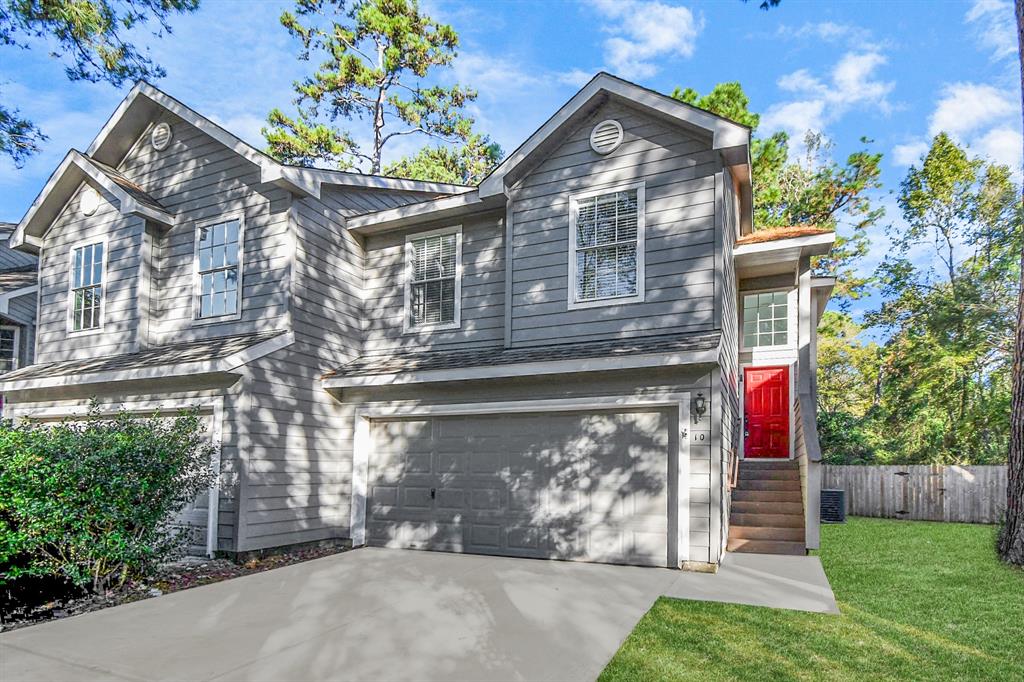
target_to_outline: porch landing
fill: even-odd
[[[671,598],[721,602],[833,614],[840,612],[818,556],[791,556],[783,555],[727,552],[716,574],[682,572],[663,594]]]

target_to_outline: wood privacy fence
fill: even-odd
[[[965,466],[921,465],[893,466],[889,465],[867,466],[823,465],[822,489],[845,489],[847,513],[851,515],[892,518],[975,523],[996,523],[1001,520],[1006,508],[1007,466]]]

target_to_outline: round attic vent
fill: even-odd
[[[99,206],[100,200],[98,193],[91,187],[87,187],[82,192],[79,199],[79,206],[82,213],[87,216],[93,215],[97,210]]]
[[[170,126],[165,122],[156,125],[153,129],[151,135],[151,143],[154,149],[158,151],[163,151],[168,148],[172,138],[172,134]]]
[[[623,129],[619,122],[610,119],[597,124],[592,131],[590,138],[590,144],[593,150],[599,154],[605,155],[610,153],[619,147],[623,139]]]

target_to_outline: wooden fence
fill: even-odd
[[[847,511],[849,515],[971,523],[998,523],[1006,508],[1007,466],[944,466],[940,465],[880,466],[859,466],[823,465],[822,489],[845,489]]]

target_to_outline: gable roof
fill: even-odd
[[[111,166],[96,161],[76,150],[72,149],[53,173],[10,237],[10,247],[16,248],[24,244],[37,249],[42,236],[64,208],[82,183],[86,182],[112,196],[118,201],[120,213],[124,215],[138,215],[166,226],[174,225],[175,216],[141,188]]]
[[[12,248],[27,244],[31,250],[38,245],[36,238],[42,235],[83,181],[89,180],[111,193],[122,203],[122,213],[138,214],[166,225],[173,224],[175,218],[141,187],[119,172],[117,168],[140,137],[163,111],[169,112],[228,148],[260,169],[260,182],[280,185],[295,193],[320,197],[324,185],[332,185],[368,189],[395,190],[424,193],[424,199],[473,191],[473,187],[294,166],[279,162],[181,102],[148,83],[140,80],[130,91],[101,129],[84,154],[72,149],[54,172],[12,235]]]
[[[479,189],[482,198],[504,193],[505,187],[517,178],[517,170],[536,154],[546,150],[552,137],[558,132],[579,123],[606,101],[617,100],[645,110],[656,116],[700,134],[710,135],[713,148],[722,151],[729,165],[748,164],[750,132],[749,128],[720,116],[603,72],[599,73],[578,92],[481,182]]]
[[[750,181],[749,156],[750,129],[746,126],[601,71],[485,178],[475,192],[431,199],[401,207],[367,213],[348,220],[347,227],[355,232],[366,233],[397,228],[424,219],[452,218],[468,213],[500,206],[507,187],[517,180],[533,165],[531,161],[551,150],[563,141],[561,133],[579,124],[606,102],[613,100],[641,109],[656,117],[710,139],[714,150],[718,150],[738,181],[741,206],[741,233],[750,232],[752,224],[752,193]]]
[[[87,151],[88,156],[111,166],[118,166],[137,139],[146,129],[161,109],[168,111],[217,141],[260,168],[261,182],[279,184],[299,193],[319,196],[323,184],[368,188],[389,189],[445,194],[455,194],[473,189],[465,186],[368,175],[357,173],[300,167],[279,162],[175,98],[144,81],[139,81],[131,90],[93,141]]]

